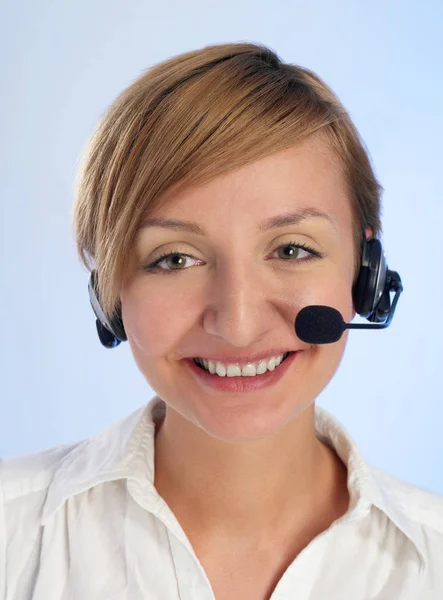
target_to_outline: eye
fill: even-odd
[[[186,259],[200,260],[189,254],[173,251],[162,255],[157,258],[151,263],[143,267],[143,270],[153,272],[163,272],[163,274],[167,274],[173,271],[181,271],[185,270]],[[275,252],[290,248],[289,254],[283,255],[282,260],[296,263],[305,262],[324,257],[324,255],[307,245],[294,242],[288,242],[276,248]],[[161,263],[168,263],[174,268],[164,268],[160,267]],[[304,258],[300,258],[300,254],[304,252],[309,255]]]
[[[292,262],[307,262],[312,260],[316,258],[323,258],[324,255],[308,245],[303,243],[301,244],[293,241],[280,245],[276,250],[277,252],[282,249],[287,250],[288,248],[292,250],[290,250],[289,254],[284,254],[285,258],[284,260],[288,260]],[[300,258],[300,254],[306,253],[309,255],[304,258]]]
[[[143,267],[144,270],[149,271],[156,271],[158,270],[163,271],[166,273],[171,271],[186,270],[182,268],[185,263],[187,258],[197,260],[191,255],[183,253],[176,251],[171,252],[163,254],[156,259],[151,263]],[[158,266],[163,262],[167,262],[169,259],[171,264],[179,268],[165,269]]]

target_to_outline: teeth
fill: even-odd
[[[215,362],[210,360],[198,358],[192,360],[201,366],[202,366],[212,374],[216,374],[222,377],[249,376],[259,375],[265,373],[267,370],[272,371],[288,356],[289,352],[276,356],[269,359],[260,361],[257,363],[249,363],[242,367],[230,364],[226,367],[220,362]]]

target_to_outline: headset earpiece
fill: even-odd
[[[367,240],[364,233],[362,239],[360,269],[358,277],[354,285],[353,292],[353,296],[354,306],[357,313],[371,322],[384,323],[391,312],[391,306],[390,291],[397,290],[398,286],[402,288],[399,274],[388,269],[385,256],[381,242],[377,239],[373,239]]]
[[[120,313],[115,319],[109,318],[104,312],[101,305],[95,279],[96,275],[96,271],[94,269],[90,274],[88,288],[91,305],[97,318],[96,323],[97,332],[102,345],[107,348],[113,348],[119,345],[122,341],[126,341],[127,339]]]

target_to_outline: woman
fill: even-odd
[[[79,253],[91,275],[90,292],[101,342],[111,348],[127,338],[138,367],[157,395],[130,416],[88,440],[2,461],[2,599],[39,600],[80,599],[233,600],[442,598],[443,581],[439,565],[443,551],[443,498],[369,466],[342,424],[314,402],[336,372],[344,352],[348,334],[316,344],[294,331],[294,319],[309,305],[333,306],[349,323],[358,311],[372,321],[381,319],[371,311],[365,315],[359,289],[364,249],[380,244],[380,188],[359,135],[338,99],[320,78],[307,69],[284,63],[265,46],[240,43],[210,46],[169,59],[144,73],[113,102],[94,134],[81,169],[73,215]]]

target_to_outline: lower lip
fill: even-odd
[[[228,377],[228,376],[221,377],[216,374],[211,374],[210,372],[198,367],[192,359],[184,359],[185,362],[196,376],[198,380],[205,385],[217,390],[230,393],[251,392],[276,384],[284,375],[300,351],[293,352],[277,367],[272,371],[267,370],[264,374],[249,377],[245,376]]]

